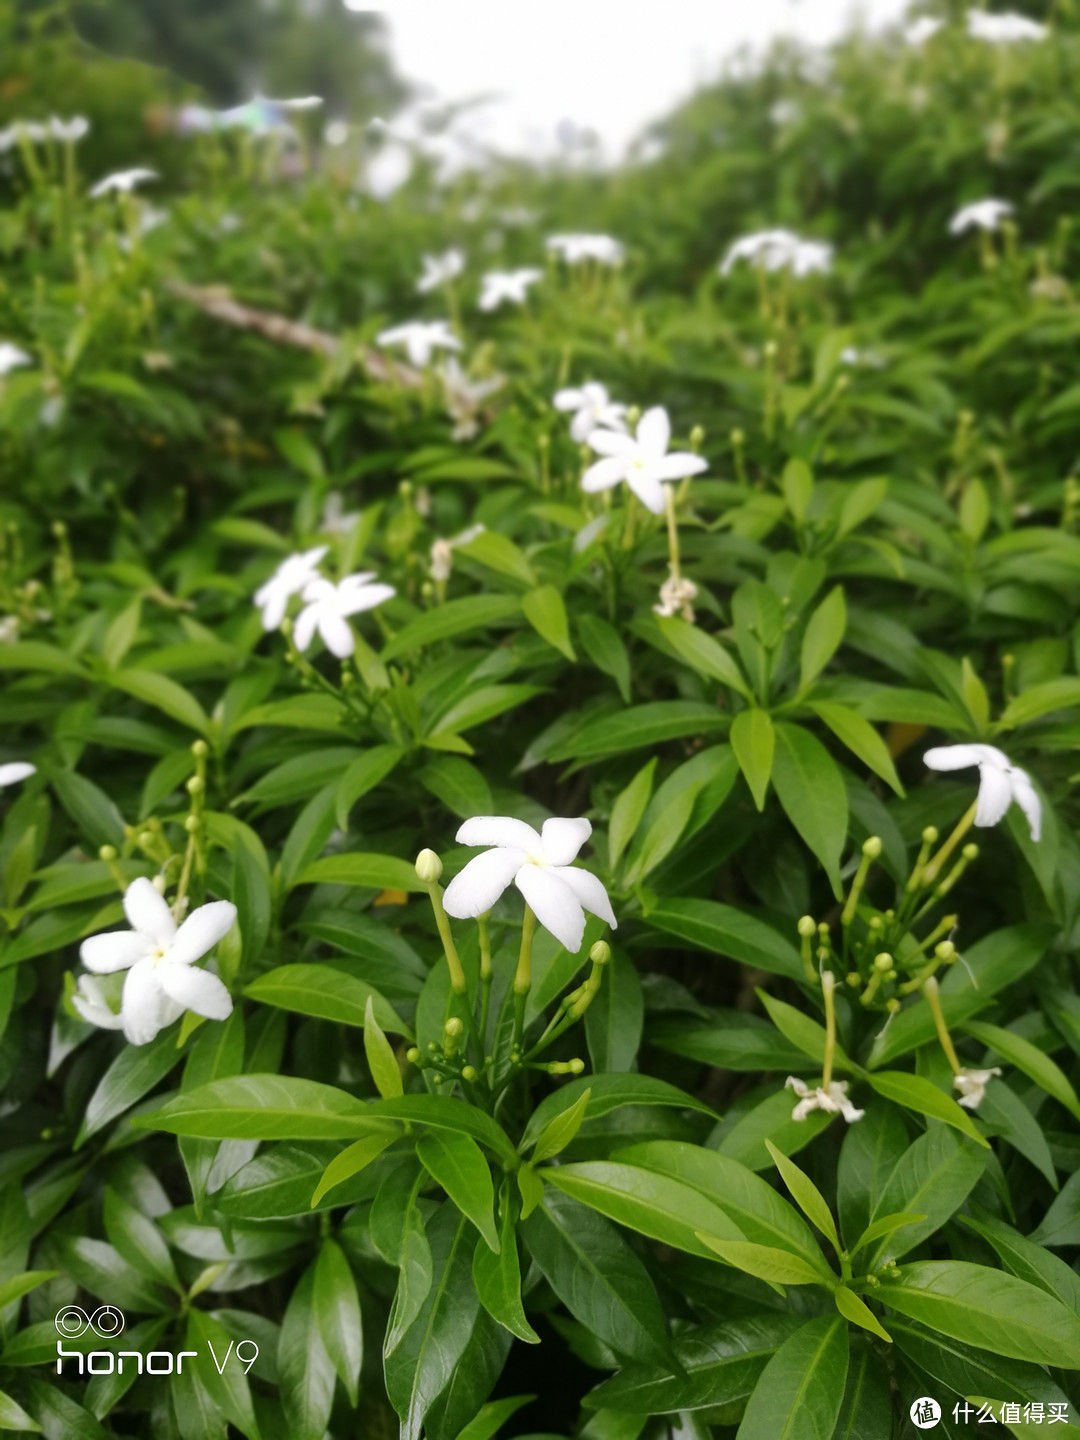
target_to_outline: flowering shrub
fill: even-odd
[[[662,128],[665,153],[614,178],[430,171],[418,131],[392,126],[398,184],[354,136],[298,181],[280,174],[304,124],[194,126],[182,185],[141,166],[84,178],[74,118],[11,120],[0,222],[0,674],[0,1427],[62,1436],[331,1437],[819,1440],[903,1436],[938,1410],[947,1436],[981,1414],[1008,1428],[1080,1423],[1080,1224],[1077,767],[1080,666],[1075,247],[1067,218],[1074,35],[975,10],[964,25],[915,22],[903,47],[841,46],[825,83],[784,60],[704,94]]]

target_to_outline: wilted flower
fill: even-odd
[[[526,300],[528,287],[542,277],[542,272],[534,268],[523,268],[510,272],[489,271],[482,278],[482,292],[478,303],[481,310],[487,312],[493,311],[505,302],[521,305]]]
[[[447,320],[427,321],[414,320],[383,331],[376,338],[376,343],[381,346],[401,345],[405,346],[410,363],[421,368],[427,365],[435,349],[462,350],[462,342],[456,337]]]
[[[624,248],[621,243],[609,236],[601,234],[560,234],[549,237],[546,242],[546,249],[559,254],[567,264],[576,264],[586,260],[594,260],[601,264],[615,266],[620,264],[624,256]]]
[[[1003,818],[1012,800],[1018,804],[1029,821],[1032,841],[1039,841],[1041,834],[1041,802],[1026,771],[1011,764],[1007,756],[997,748],[983,742],[931,748],[923,757],[926,764],[934,770],[947,771],[978,766],[980,774],[978,800],[974,823],[978,827],[992,826]]]
[[[67,120],[63,120],[53,115],[48,122],[49,131],[53,138],[63,143],[76,143],[86,135],[90,128],[89,122],[85,117],[75,116]]]
[[[944,25],[944,21],[939,18],[924,15],[917,18],[906,27],[903,33],[905,42],[912,46],[920,46],[925,43],[940,31]]]
[[[124,1022],[121,1013],[114,1010],[108,1002],[101,980],[91,975],[85,974],[79,977],[77,991],[71,996],[72,1004],[85,1021],[100,1028],[116,1030],[122,1028]]]
[[[606,387],[597,382],[587,382],[580,387],[563,389],[557,392],[552,402],[556,409],[566,412],[575,411],[570,426],[570,437],[579,444],[584,443],[595,429],[605,429],[625,433],[627,429],[625,418],[627,405],[610,401]]]
[[[962,207],[952,218],[948,227],[951,234],[960,234],[972,228],[977,228],[987,231],[996,231],[1005,217],[1012,214],[1014,209],[1013,205],[1006,201],[994,198],[987,198]]]
[[[992,13],[982,10],[974,9],[967,13],[967,31],[970,36],[993,44],[1002,44],[1024,41],[1038,41],[1044,39],[1049,32],[1046,26],[1015,12]]]
[[[689,624],[694,624],[695,615],[692,604],[698,593],[698,588],[689,578],[670,575],[660,588],[660,603],[653,606],[654,613],[664,617],[679,616]]]
[[[986,1086],[992,1077],[1001,1075],[1002,1071],[998,1067],[982,1070],[964,1067],[954,1077],[954,1088],[961,1092],[961,1097],[958,1102],[960,1106],[973,1110],[977,1108],[984,1096]]]
[[[784,1087],[795,1090],[798,1101],[792,1112],[792,1120],[802,1121],[814,1110],[842,1114],[846,1122],[851,1123],[862,1118],[865,1112],[855,1107],[847,1098],[848,1082],[831,1081],[827,1090],[821,1087],[813,1088],[797,1077],[789,1076]]]
[[[422,256],[423,273],[415,288],[420,293],[427,293],[449,282],[463,271],[465,263],[465,257],[462,250],[452,248],[440,256]]]
[[[582,478],[582,487],[588,494],[603,490],[624,481],[650,511],[659,515],[664,508],[663,482],[678,480],[707,470],[707,461],[689,452],[668,453],[670,438],[670,420],[664,407],[653,407],[640,418],[635,437],[606,430],[595,430],[589,434],[587,444],[603,458],[590,466]]]
[[[36,767],[26,762],[10,762],[5,764],[0,764],[0,789],[22,781],[36,772]]]
[[[99,198],[109,193],[130,193],[141,183],[159,178],[154,170],[138,168],[112,173],[98,182],[89,190],[90,198]]]
[[[295,621],[294,638],[297,648],[302,652],[307,650],[317,630],[328,649],[340,660],[354,654],[355,640],[346,617],[372,609],[394,596],[394,588],[385,584],[372,584],[374,572],[361,572],[346,577],[336,585],[321,577],[311,580],[302,592],[305,606]]]
[[[732,244],[720,266],[720,273],[726,276],[740,259],[772,272],[788,267],[799,278],[814,272],[826,273],[831,268],[832,246],[827,243],[803,239],[787,229],[775,229],[755,233],[743,237]]]
[[[262,621],[264,631],[277,630],[284,618],[290,597],[304,590],[311,580],[318,578],[318,565],[330,548],[324,544],[304,552],[292,554],[282,561],[274,573],[255,593],[254,603],[263,610]]]
[[[437,582],[444,583],[448,581],[452,572],[453,549],[468,544],[486,529],[483,524],[477,524],[468,528],[453,539],[436,539],[431,546],[430,563],[431,578]]]
[[[138,878],[128,887],[122,903],[132,930],[102,933],[82,941],[79,957],[88,970],[101,975],[127,969],[121,1000],[121,1023],[126,1038],[134,1045],[146,1044],[188,1009],[209,1019],[225,1019],[232,1011],[232,999],[218,976],[194,967],[194,962],[206,955],[233,926],[238,911],[230,901],[215,901],[196,908],[178,929],[168,904],[147,878]],[[83,1016],[89,1019],[96,1008],[90,998]]]
[[[4,376],[17,367],[28,366],[33,363],[31,356],[12,343],[4,341],[0,343],[0,377]]]
[[[514,882],[538,920],[569,952],[579,951],[584,935],[586,909],[615,928],[617,924],[604,885],[586,870],[572,868],[572,862],[592,831],[588,819],[551,818],[544,822],[540,833],[523,821],[507,817],[476,817],[463,823],[455,839],[462,845],[495,847],[471,860],[448,886],[442,899],[447,913],[458,918],[476,917],[489,911],[510,884]]]

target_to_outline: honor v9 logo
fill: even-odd
[[[57,1343],[56,1374],[64,1374],[64,1361],[77,1361],[78,1375],[124,1374],[124,1361],[140,1375],[144,1373],[158,1376],[182,1373],[183,1359],[198,1359],[198,1350],[158,1350],[152,1351],[101,1349],[86,1351],[79,1349],[64,1350],[64,1342],[79,1339],[89,1330],[102,1340],[113,1340],[121,1335],[125,1326],[124,1314],[113,1306],[104,1305],[88,1316],[79,1306],[66,1306],[54,1318],[54,1326],[62,1338]],[[234,1354],[247,1375],[258,1357],[259,1347],[255,1340],[245,1339],[238,1342],[230,1341],[223,1357],[219,1359],[213,1344],[208,1341],[207,1345],[219,1374]],[[245,1347],[252,1353],[243,1355]]]

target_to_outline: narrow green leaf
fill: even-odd
[[[809,617],[803,637],[801,652],[800,689],[805,690],[825,668],[843,640],[847,622],[844,592],[842,586],[836,586]]]
[[[941,1120],[959,1130],[988,1150],[989,1144],[976,1128],[969,1113],[925,1077],[898,1071],[882,1071],[867,1074],[866,1079],[877,1092],[887,1099],[934,1119]]]
[[[768,1362],[748,1403],[736,1440],[822,1440],[833,1435],[844,1397],[849,1359],[847,1324],[837,1315],[811,1319],[785,1341]]]
[[[841,1247],[832,1215],[823,1196],[811,1179],[770,1141],[766,1139],[765,1144],[786,1186],[799,1207],[807,1217],[830,1242],[838,1254]]]
[[[775,739],[772,721],[767,711],[754,707],[741,711],[735,718],[731,726],[730,742],[759,812],[763,810],[773,763]]]
[[[416,1155],[432,1177],[457,1207],[474,1225],[491,1250],[498,1254],[500,1243],[494,1217],[494,1189],[489,1166],[475,1140],[469,1135],[445,1129],[427,1129],[419,1136],[416,1143]]]
[[[568,619],[563,598],[555,586],[548,584],[530,591],[522,597],[522,608],[527,619],[540,636],[572,662],[576,662],[576,656],[570,640]]]
[[[353,1408],[357,1407],[359,1376],[363,1354],[362,1318],[356,1284],[347,1260],[339,1245],[328,1236],[322,1242],[316,1262],[312,1298],[312,1307],[324,1347],[349,1396]]]

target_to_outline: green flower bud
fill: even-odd
[[[934,954],[936,958],[944,963],[950,963],[957,958],[957,953],[956,948],[953,942],[949,940],[944,940],[935,946]]]
[[[809,916],[803,916],[798,923],[798,933],[801,937],[808,938],[812,937],[816,930],[816,922]]]
[[[411,1046],[406,1053],[406,1058],[409,1063],[415,1066],[419,1063],[421,1057],[421,1053],[417,1046]]]
[[[193,797],[203,792],[205,788],[205,784],[200,776],[196,775],[190,778],[186,784],[186,788],[189,794]]]
[[[209,749],[206,741],[202,739],[198,739],[191,745],[192,754],[197,758],[204,758],[208,755]]]
[[[576,1075],[580,1075],[585,1070],[584,1061],[579,1058],[574,1058],[569,1063],[569,1073]]]
[[[185,831],[189,834],[195,834],[201,827],[201,822],[198,816],[190,815],[185,818],[184,825]]]
[[[470,1065],[465,1065],[462,1070],[462,1079],[469,1082],[473,1082],[477,1079],[478,1073],[474,1066]]]
[[[432,849],[424,849],[418,855],[415,864],[416,876],[424,885],[435,883],[439,880],[443,869],[441,859]]]
[[[924,828],[921,838],[924,843],[928,845],[932,845],[937,842],[939,834],[937,827],[931,825]]]
[[[885,951],[877,955],[873,961],[875,969],[884,973],[890,970],[893,965],[893,957]]]
[[[979,853],[979,846],[972,842],[964,846],[961,851],[962,857],[969,862],[975,860]]]
[[[107,844],[100,847],[99,852],[99,859],[106,862],[110,862],[116,860],[117,856],[117,851],[114,846]]]
[[[460,1037],[464,1029],[463,1023],[459,1017],[452,1017],[444,1024],[444,1034],[450,1038],[456,1038]]]
[[[864,856],[870,859],[877,859],[880,855],[882,851],[882,841],[880,837],[872,834],[864,843],[862,847],[862,852]]]
[[[601,940],[595,943],[591,948],[589,954],[589,958],[594,964],[601,965],[607,964],[611,957],[611,952],[610,947],[607,942]]]

